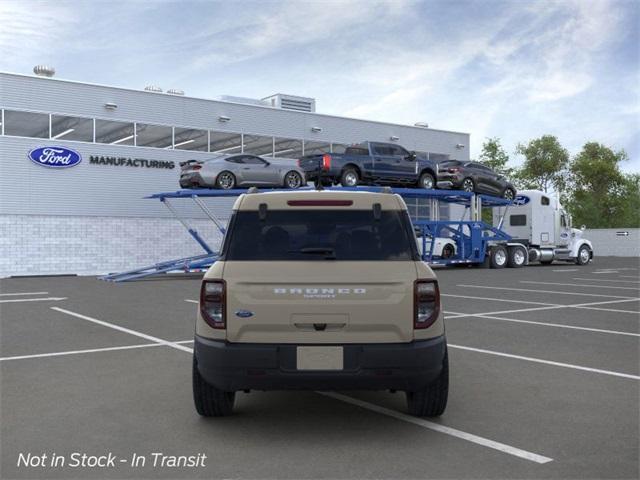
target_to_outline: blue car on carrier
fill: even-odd
[[[344,154],[328,153],[305,156],[298,161],[299,165],[305,172],[307,181],[313,181],[317,179],[318,175],[322,175],[322,183],[339,184],[346,187],[354,187],[358,185],[384,185],[414,187],[429,189],[435,189],[438,171],[436,162],[430,160],[424,155],[411,152],[396,144],[374,142],[365,142],[347,147]]]

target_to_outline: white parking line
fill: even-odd
[[[618,372],[592,368],[571,364],[546,360],[537,358],[522,356],[482,349],[448,343],[448,347],[456,349],[466,350],[475,352],[504,357],[522,360],[537,363],[544,364],[566,368],[584,371],[637,380],[640,380],[640,376]]]
[[[488,289],[512,291],[526,292],[531,293],[544,293],[566,295],[610,298],[629,299],[634,300],[638,298],[633,297],[614,295],[607,295],[591,293],[567,292],[563,291],[549,290],[527,289],[518,288],[502,287],[487,286],[464,284],[457,284],[458,287]]]
[[[619,280],[605,279],[599,278],[595,279],[589,278],[574,277],[571,279],[576,280],[590,281],[601,282],[624,283],[631,283],[640,284],[640,281],[623,280]]]
[[[16,296],[35,295],[47,295],[50,293],[48,292],[22,292],[18,293],[0,293],[0,296]]]
[[[553,272],[571,272],[578,271],[581,269],[554,269]]]
[[[566,308],[587,309],[630,314],[640,314],[640,312],[628,310],[611,309],[595,307],[595,305],[600,305],[636,301],[640,300],[640,298],[629,298],[620,300],[602,301],[578,304],[566,305],[552,305],[544,307],[538,307],[519,309],[495,311],[487,312],[475,313],[472,315],[490,315],[514,313],[540,311]],[[456,318],[461,315],[453,312],[449,311],[453,316],[446,316],[446,318]]]
[[[536,463],[543,464],[553,461],[553,459],[482,437],[436,423],[412,416],[390,409],[334,392],[317,392],[318,394],[360,407],[384,415],[409,423],[458,438],[467,441]]]
[[[640,337],[639,333],[626,332],[577,326],[544,322],[533,321],[516,319],[499,317],[485,314],[462,314],[455,312],[450,312],[455,315],[451,317],[446,316],[446,319],[453,318],[461,318],[465,317],[482,318],[501,321],[529,324],[553,327],[579,330],[600,333],[621,335],[628,336]]]
[[[100,325],[130,334],[154,342],[187,352],[192,353],[193,349],[165,340],[117,325],[90,317],[77,313],[57,307],[49,307],[53,310]]]
[[[0,300],[0,303],[16,303],[26,302],[49,301],[58,301],[65,300],[68,298],[66,297],[47,297],[45,298],[40,298],[18,299],[6,299]]]
[[[638,277],[637,275],[633,276],[623,275],[619,275],[620,278],[633,278],[637,279]]]
[[[522,281],[522,280],[518,283],[531,284],[549,285],[568,286],[572,286],[584,288],[600,288],[613,289],[632,290],[636,291],[640,290],[640,286],[638,287],[625,287],[621,286],[599,285],[584,284],[568,283],[548,282],[534,281]]]
[[[188,299],[183,300],[186,302],[198,304],[200,303],[196,300]]]
[[[554,306],[558,306],[558,304],[539,302],[519,300],[504,299],[498,298],[481,297],[453,294],[441,294],[441,296],[450,297],[460,298],[481,300],[501,302],[516,303],[537,305]]]
[[[100,352],[116,351],[152,347],[166,346],[160,343],[149,343],[145,344],[132,345],[124,346],[89,349],[68,351],[26,355],[6,357],[0,358],[0,361],[6,361],[27,359],[51,357]],[[171,343],[181,344],[194,342],[192,340],[186,340],[182,341],[176,341]]]

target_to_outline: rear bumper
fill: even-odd
[[[181,175],[179,183],[181,188],[186,188],[201,187],[206,186],[205,181],[199,173],[189,173]]]
[[[374,390],[385,390],[389,389],[411,391],[421,390],[437,377],[441,371],[446,348],[446,338],[442,336],[432,339],[405,343],[383,344],[344,344],[344,369],[339,371],[322,371],[296,370],[297,345],[287,344],[235,344],[196,336],[194,350],[199,372],[207,382],[224,391],[249,390],[351,390],[355,389]]]

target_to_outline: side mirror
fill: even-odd
[[[271,165],[270,162],[266,161],[265,162],[264,168],[265,167],[267,167]]]
[[[417,157],[415,151],[412,151],[408,153],[410,154],[406,157],[409,161],[415,161]]]

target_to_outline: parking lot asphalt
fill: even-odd
[[[200,275],[174,276],[120,284],[107,283],[91,277],[12,278],[0,280],[0,478],[608,478],[635,478],[639,477],[640,339],[640,259],[607,257],[582,267],[567,264],[498,270],[475,268],[437,269],[445,311],[451,373],[449,404],[444,415],[437,419],[416,419],[405,414],[404,394],[383,392],[255,392],[238,394],[235,416],[206,420],[195,413],[191,393],[191,344]],[[178,456],[207,455],[203,466],[153,466],[154,453]],[[113,467],[71,467],[72,453],[117,456]],[[24,457],[34,465],[46,454],[43,466],[25,466]],[[51,466],[51,459],[62,457],[66,465]],[[133,454],[147,462],[134,466]]]

